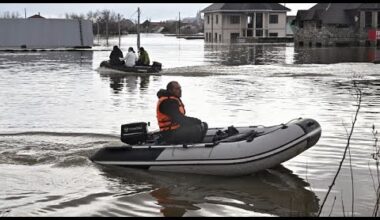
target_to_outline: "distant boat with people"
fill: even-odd
[[[162,63],[155,61],[153,61],[152,65],[148,65],[150,64],[149,56],[142,46],[140,48],[140,27],[139,29],[140,21],[140,8],[138,8],[137,13],[138,13],[137,36],[137,47],[141,53],[138,61],[136,57],[136,63],[133,57],[130,65],[123,61],[123,56],[121,51],[116,45],[110,55],[110,60],[105,60],[100,63],[100,68],[103,68],[115,70],[119,72],[130,74],[142,73],[146,74],[159,73],[162,69]],[[135,53],[131,46],[128,51]],[[119,47],[120,45],[120,39],[119,41]]]
[[[152,65],[145,66],[141,66],[135,65],[137,66],[130,67],[123,65],[111,65],[109,61],[107,60],[100,62],[100,68],[105,68],[114,70],[127,74],[143,73],[147,74],[158,73],[162,70],[162,64],[158,62],[154,61]]]

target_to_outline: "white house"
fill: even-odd
[[[204,34],[206,42],[219,43],[229,43],[237,41],[238,38],[254,38],[277,37],[286,37],[286,13],[291,10],[278,3],[214,3],[201,11],[204,15]]]
[[[92,22],[88,20],[58,19],[47,19],[38,16],[34,16],[26,19],[0,19],[0,48],[56,48],[73,48],[78,47],[89,48],[93,46],[93,37]]]

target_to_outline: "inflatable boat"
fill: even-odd
[[[111,65],[108,60],[107,61],[103,61],[100,63],[100,67],[106,68],[119,71],[126,73],[159,73],[162,69],[162,64],[158,62],[154,61],[152,65],[146,66],[140,66],[128,67],[124,65]]]
[[[224,128],[209,128],[206,133],[201,143],[184,144],[170,145],[160,140],[160,132],[147,132],[147,123],[140,123],[126,124],[121,126],[121,141],[127,144],[120,146],[109,146],[102,148],[89,158],[96,164],[147,169],[168,172],[194,173],[199,174],[232,176],[247,175],[262,170],[273,167],[296,156],[316,144],[321,135],[321,128],[318,122],[312,119],[305,119],[299,118],[284,124],[269,126],[257,126],[237,127],[231,126]]]

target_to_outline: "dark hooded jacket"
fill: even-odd
[[[179,105],[177,101],[173,99],[167,99],[163,101],[162,101],[159,107],[159,111],[167,115],[171,118],[173,122],[180,124],[181,127],[186,126],[198,125],[202,123],[199,119],[193,117],[189,117],[182,114],[179,110]],[[162,89],[157,92],[157,97],[160,98],[164,96],[174,96],[166,90]]]
[[[113,65],[121,65],[125,63],[118,58],[123,58],[123,54],[121,50],[119,49],[121,48],[115,47],[114,47],[109,57],[110,59],[110,64]]]

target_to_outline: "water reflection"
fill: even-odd
[[[101,78],[106,81],[109,81],[110,87],[115,95],[121,92],[125,89],[128,93],[132,93],[136,91],[138,87],[141,91],[144,91],[148,89],[150,81],[150,76],[125,75],[119,74],[100,74]]]
[[[2,64],[6,64],[13,63],[20,65],[21,64],[31,64],[33,65],[37,63],[52,64],[79,64],[80,66],[85,65],[91,65],[93,60],[93,51],[21,51],[16,52],[0,52],[0,59]]]
[[[347,62],[372,62],[376,59],[380,59],[380,49],[371,47],[337,47],[315,48],[299,47],[295,47],[294,62],[296,64],[327,64]]]
[[[105,167],[101,166],[100,169],[104,171],[104,175],[110,180],[119,182],[121,189],[131,186],[137,183],[151,186],[150,195],[154,198],[160,209],[161,214],[166,217],[173,216],[199,216],[205,213],[216,215],[230,208],[244,212],[249,212],[250,216],[261,215],[266,214],[278,216],[314,216],[317,212],[319,208],[318,199],[314,193],[307,188],[309,184],[286,168],[282,166],[267,170],[248,176],[231,178],[231,177],[208,176],[187,174],[156,172],[125,168],[109,167]],[[226,215],[240,215],[243,213],[223,213]],[[205,204],[213,207],[205,210]]]
[[[285,63],[286,53],[286,44],[267,45],[263,44],[257,44],[243,45],[235,44],[223,45],[219,45],[205,44],[204,49],[205,52],[204,55],[206,59],[219,64],[226,65],[256,65],[274,63]]]
[[[224,44],[220,45],[206,44],[204,46],[204,55],[207,61],[214,63],[230,66],[235,65],[252,65],[275,64],[327,64],[347,62],[372,62],[375,60],[380,60],[380,49],[372,47],[323,47],[325,48],[294,47],[294,44],[232,44],[228,45]]]

